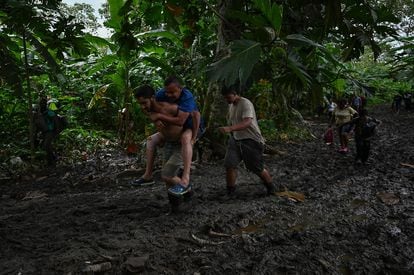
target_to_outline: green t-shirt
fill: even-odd
[[[229,106],[228,119],[230,124],[233,125],[237,124],[243,121],[244,118],[252,118],[252,122],[250,126],[246,129],[238,131],[233,131],[233,136],[235,140],[248,139],[252,139],[260,143],[264,143],[264,139],[261,134],[260,128],[259,128],[254,107],[252,103],[247,99],[241,96],[240,99],[236,104],[230,104]]]
[[[345,109],[336,108],[334,112],[335,120],[335,124],[338,126],[348,122],[352,120],[353,116],[353,115],[357,113],[354,109],[350,107],[343,108]]]

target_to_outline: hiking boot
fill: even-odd
[[[149,180],[142,178],[138,178],[140,179],[136,179],[130,182],[130,185],[133,186],[148,186],[153,184],[156,182],[152,179],[147,179]]]
[[[189,185],[185,187],[180,184],[177,184],[172,187],[168,189],[168,193],[175,196],[181,196],[185,194],[190,191],[191,191],[191,187],[190,183]]]

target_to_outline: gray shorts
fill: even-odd
[[[264,165],[263,154],[264,148],[263,144],[251,139],[236,140],[232,137],[229,137],[228,144],[224,164],[226,168],[237,168],[242,160],[245,164],[246,168],[252,172],[258,175],[262,173],[264,169]]]
[[[163,177],[171,178],[177,175],[177,173],[179,169],[182,165],[183,163],[181,149],[181,143],[176,143],[166,142],[163,149],[163,167],[161,173]]]

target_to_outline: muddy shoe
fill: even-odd
[[[172,187],[168,189],[168,193],[175,196],[181,196],[185,194],[190,191],[191,191],[191,186],[190,184],[187,186],[186,187],[180,184],[177,184]]]
[[[137,187],[138,186],[148,186],[153,184],[156,182],[152,179],[149,179],[147,180],[143,178],[138,178],[140,179],[136,179],[130,182],[130,185],[133,186]]]

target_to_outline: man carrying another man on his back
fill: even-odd
[[[181,144],[181,151],[183,163],[183,171],[181,179],[168,189],[169,194],[178,196],[183,195],[191,190],[190,179],[190,172],[193,150],[193,146],[197,138],[200,126],[200,114],[192,94],[188,89],[182,87],[176,77],[168,77],[164,83],[164,88],[157,92],[152,100],[153,104],[162,103],[173,104],[176,106],[175,113],[157,112],[151,112],[150,117],[157,127],[160,132],[157,133],[148,138],[146,155],[147,157],[147,165],[146,170],[143,176],[133,182],[133,185],[143,185],[150,182],[153,182],[152,175],[155,150],[156,146],[162,144],[164,138],[162,132],[162,128],[167,126],[174,125],[178,126],[182,128],[180,140]]]
[[[181,138],[183,127],[176,125],[167,123],[162,125],[156,122],[155,115],[161,113],[170,116],[175,116],[178,111],[178,105],[164,102],[157,102],[155,99],[155,92],[153,88],[147,85],[145,85],[138,88],[135,92],[135,96],[142,109],[156,125],[156,126],[159,131],[158,133],[163,142],[165,142],[164,158],[165,162],[162,171],[162,179],[165,181],[167,189],[175,185],[180,183],[181,179],[176,176],[179,169],[182,163],[180,138]]]

